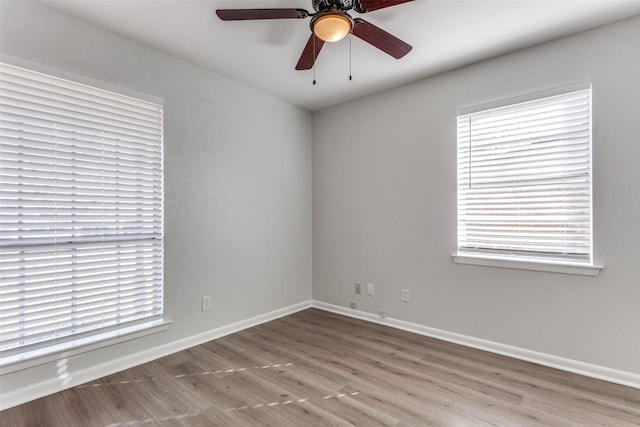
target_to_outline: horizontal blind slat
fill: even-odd
[[[119,103],[114,104],[108,101],[103,98],[82,96],[82,93],[60,90],[56,90],[55,87],[40,85],[34,86],[30,85],[33,81],[25,80],[4,74],[2,90],[3,92],[19,101],[26,100],[39,103],[62,105],[61,108],[84,109],[105,114],[105,117],[116,117],[121,120],[134,122],[138,121],[145,123],[149,126],[155,127],[157,119],[157,111],[149,110],[136,110],[130,106],[123,108],[125,104]]]
[[[160,151],[144,150],[140,150],[133,148],[123,148],[119,145],[109,144],[96,138],[96,141],[72,140],[60,138],[59,136],[51,137],[46,137],[36,134],[29,134],[27,135],[23,132],[17,132],[10,129],[0,129],[0,141],[3,146],[16,147],[33,150],[54,150],[58,152],[73,153],[91,155],[96,155],[99,153],[102,158],[109,159],[117,159],[121,161],[139,162],[155,164],[161,161],[160,155]]]
[[[140,136],[124,133],[110,132],[103,129],[97,130],[89,126],[81,126],[62,123],[52,119],[22,115],[13,113],[0,109],[0,126],[8,132],[17,133],[16,138],[26,140],[37,139],[46,139],[57,141],[62,144],[71,144],[75,143],[84,145],[98,142],[111,147],[117,147],[121,144],[126,143],[126,149],[131,150],[155,152],[157,143],[162,139],[158,136]]]
[[[145,112],[148,114],[162,114],[162,106],[148,101],[137,98],[116,93],[84,84],[41,73],[4,63],[1,65],[0,72],[3,79],[9,76],[21,81],[27,86],[36,88],[40,87],[52,91],[59,91],[62,93],[72,93],[81,98],[88,98],[99,99],[101,102],[117,106],[121,110],[129,110]]]

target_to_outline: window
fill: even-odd
[[[163,318],[163,106],[154,103],[2,63],[0,69],[0,346],[4,356],[87,337]]]
[[[458,255],[463,255],[526,261],[592,265],[591,160],[591,87],[588,88],[457,116],[458,156],[458,195],[457,199],[458,219]]]

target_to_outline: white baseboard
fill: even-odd
[[[73,381],[63,385],[59,378],[52,378],[18,390],[2,390],[0,396],[0,410],[7,409],[48,395],[116,373],[121,371],[212,340],[306,309],[312,307],[312,301],[306,301],[266,313],[234,323],[139,352],[127,355],[120,358],[103,363],[84,370],[73,372]]]
[[[390,318],[382,318],[374,314],[314,300],[313,307],[323,310],[415,333],[470,347],[527,361],[554,368],[640,389],[640,375],[635,373],[613,369],[601,366],[526,349],[438,329],[418,324]]]
[[[306,301],[231,324],[132,354],[73,373],[73,381],[63,385],[58,378],[52,378],[18,390],[7,391],[3,390],[0,395],[0,411],[100,378],[230,334],[298,312],[311,307],[439,339],[563,370],[640,389],[640,375],[534,351],[468,336],[391,318],[381,318],[377,315],[318,301]]]

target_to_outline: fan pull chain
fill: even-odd
[[[349,81],[353,80],[352,79],[352,33],[349,33]]]
[[[316,37],[314,33],[313,38],[313,85],[316,85],[316,68],[315,64],[316,56]]]

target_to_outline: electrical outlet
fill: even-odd
[[[355,293],[357,294],[361,294],[361,283],[355,283]]]
[[[387,313],[386,310],[382,309],[379,311],[379,315],[381,318],[385,318],[387,317]]]
[[[374,295],[374,284],[370,283],[368,283],[367,286],[367,295],[372,296]]]
[[[211,309],[211,296],[203,296],[201,302],[201,311],[207,311]]]
[[[409,302],[410,300],[410,294],[409,289],[405,289],[407,288],[403,289],[402,290],[402,301],[405,302]]]
[[[357,308],[357,306],[356,302],[352,301],[350,304],[350,308],[355,309]]]

